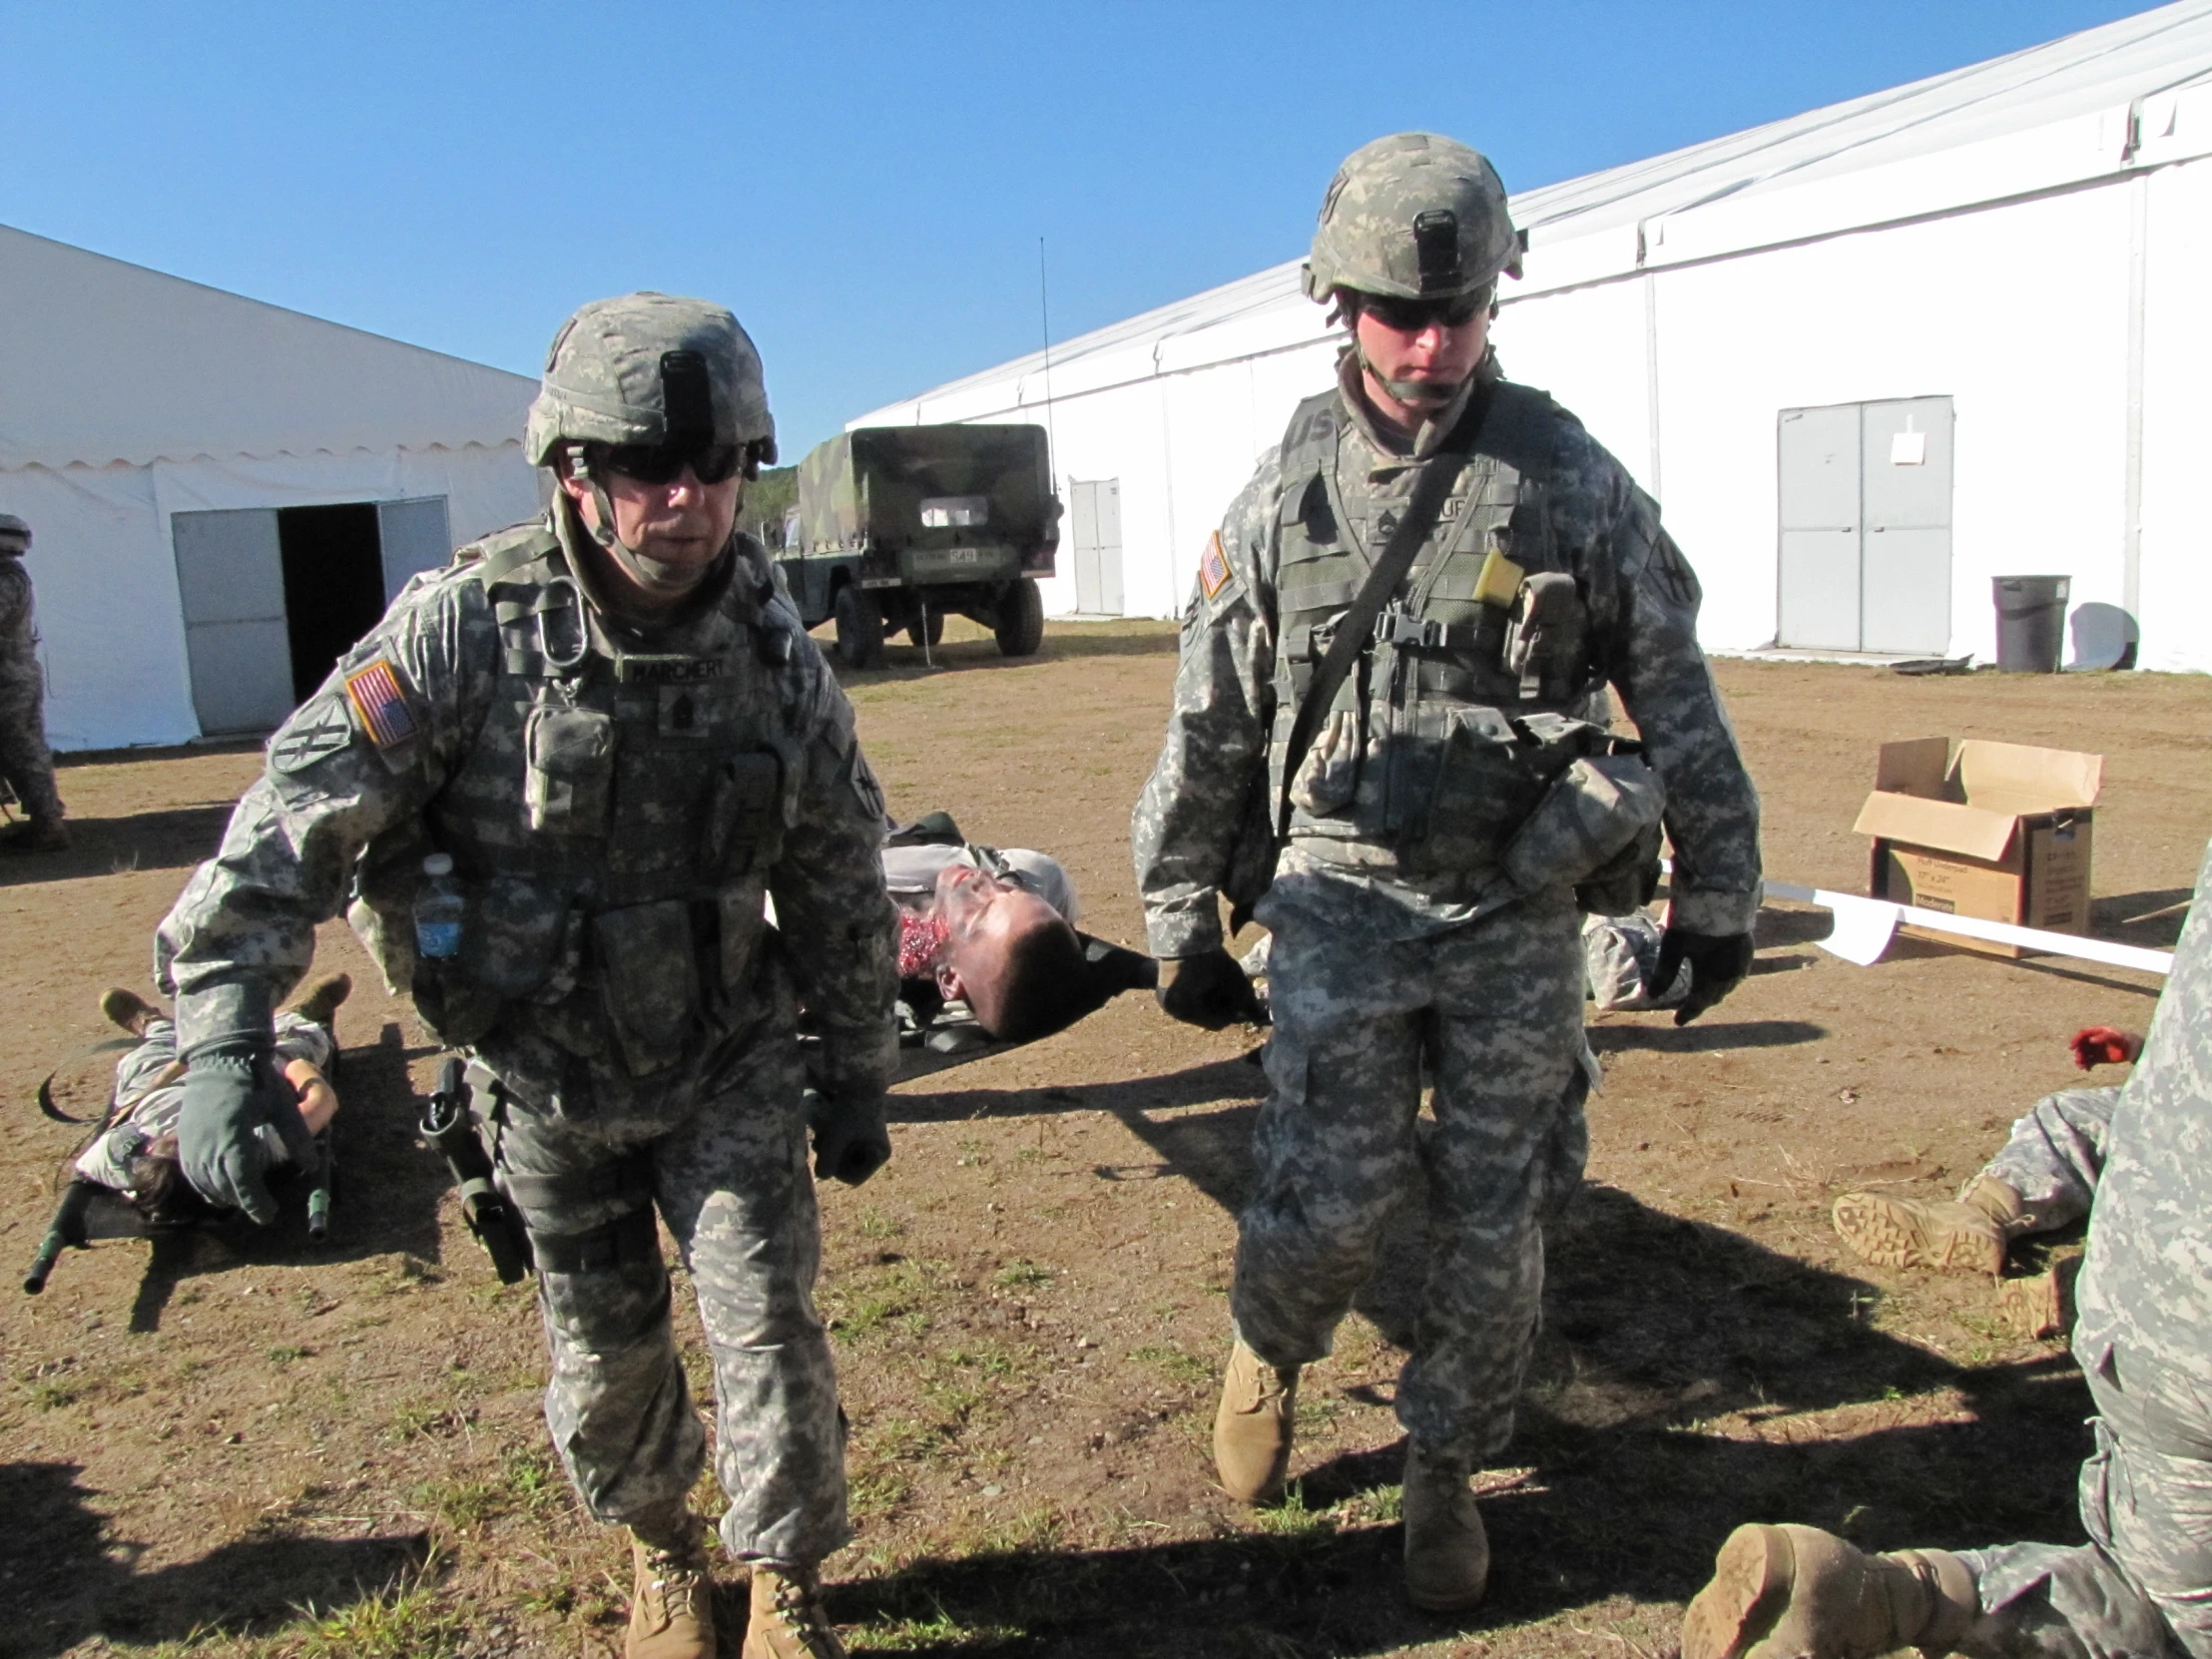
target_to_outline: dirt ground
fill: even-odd
[[[1586,1186],[1551,1234],[1544,1334],[1511,1462],[1482,1476],[1495,1561],[1490,1601],[1463,1619],[1413,1615],[1397,1593],[1395,1351],[1357,1315],[1303,1395],[1295,1501],[1254,1516],[1213,1487],[1206,1449],[1238,1204],[1261,1085],[1250,1033],[1195,1033],[1129,996],[1066,1034],[902,1084],[893,1103],[895,1161],[864,1190],[827,1190],[824,1300],[842,1365],[858,1540],[830,1563],[831,1611],[855,1649],[915,1654],[1661,1655],[1726,1530],[1754,1517],[1824,1523],[1873,1546],[2079,1538],[2071,1504],[2088,1397],[2061,1345],[2007,1337],[1987,1283],[1873,1271],[1844,1254],[1826,1219],[1834,1194],[1868,1182],[1937,1196],[1974,1168],[2034,1097],[2072,1081],[2063,1039],[2084,1022],[2142,1028],[2157,988],[2149,976],[1902,943],[1870,970],[1819,951],[1825,911],[1770,908],[1754,975],[1722,1008],[1682,1030],[1661,1013],[1597,1016],[1592,1037],[1606,1065]],[[478,1655],[619,1654],[629,1563],[618,1537],[577,1514],[536,1417],[544,1363],[528,1288],[499,1288],[412,1125],[436,1056],[342,929],[329,928],[321,962],[352,969],[360,988],[342,1014],[342,1184],[332,1240],[310,1246],[299,1223],[162,1249],[123,1240],[64,1258],[46,1295],[0,1303],[0,1654]],[[1764,797],[1770,874],[1860,890],[1866,872],[1853,821],[1883,739],[1959,733],[2106,753],[2095,834],[2099,931],[2170,944],[2179,919],[2117,924],[2184,896],[2212,819],[2212,681],[2154,676],[1909,680],[1867,668],[1732,662],[1718,669]],[[1134,624],[1053,627],[1041,659],[1009,665],[969,629],[927,671],[908,649],[851,685],[865,741],[897,811],[950,810],[977,838],[1053,850],[1074,872],[1094,931],[1140,941],[1125,824],[1156,747],[1175,655],[1171,628]],[[89,758],[62,773],[78,842],[67,856],[0,867],[0,1258],[29,1262],[77,1131],[41,1117],[31,1094],[58,1056],[103,1036],[94,1001],[109,983],[147,985],[150,931],[259,763],[243,749]],[[106,1054],[63,1066],[64,1109],[102,1105]]]

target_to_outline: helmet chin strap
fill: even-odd
[[[1364,371],[1369,374],[1398,403],[1415,408],[1440,408],[1455,398],[1465,383],[1465,379],[1447,383],[1434,381],[1396,379],[1386,376],[1368,355],[1355,332],[1353,338],[1353,350]]]
[[[571,475],[587,481],[595,506],[596,523],[584,526],[593,540],[648,593],[671,598],[678,597],[696,587],[714,565],[698,568],[674,565],[654,558],[628,546],[620,538],[614,527],[616,521],[613,504],[599,476],[592,468],[581,443],[571,447]]]

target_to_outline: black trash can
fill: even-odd
[[[1991,579],[1997,619],[1997,668],[2006,672],[2054,673],[2058,671],[2070,583],[2069,576],[2002,576]]]

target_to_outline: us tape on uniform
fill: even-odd
[[[2171,971],[2173,954],[2104,940],[1957,915],[1771,879],[1763,882],[1765,897],[1819,905],[1831,909],[1837,919],[1831,936],[1818,942],[1830,952],[1864,967],[1875,963],[1886,950],[1898,926],[1909,924],[1930,930],[2021,947],[2047,953],[2163,975]]]

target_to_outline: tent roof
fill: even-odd
[[[1506,301],[1563,286],[2071,186],[2212,150],[2212,0],[2182,1],[1989,61],[1512,197],[1514,221],[1530,233],[1526,282],[1507,285]],[[1149,343],[1156,372],[1295,346],[1324,336],[1323,309],[1304,298],[1297,260],[1071,339],[1049,352],[1058,395],[1128,378],[1092,360]],[[1044,364],[1039,351],[933,388],[876,414],[915,419],[923,402],[960,402],[994,382],[1030,380]],[[1169,343],[1181,336],[1224,329],[1213,348]],[[1042,398],[1042,384],[1022,384],[1021,401]]]
[[[157,459],[226,458],[493,445],[519,438],[534,382],[513,374],[183,279],[0,226],[0,307],[12,320],[0,333],[0,471],[36,465],[147,463]]]

